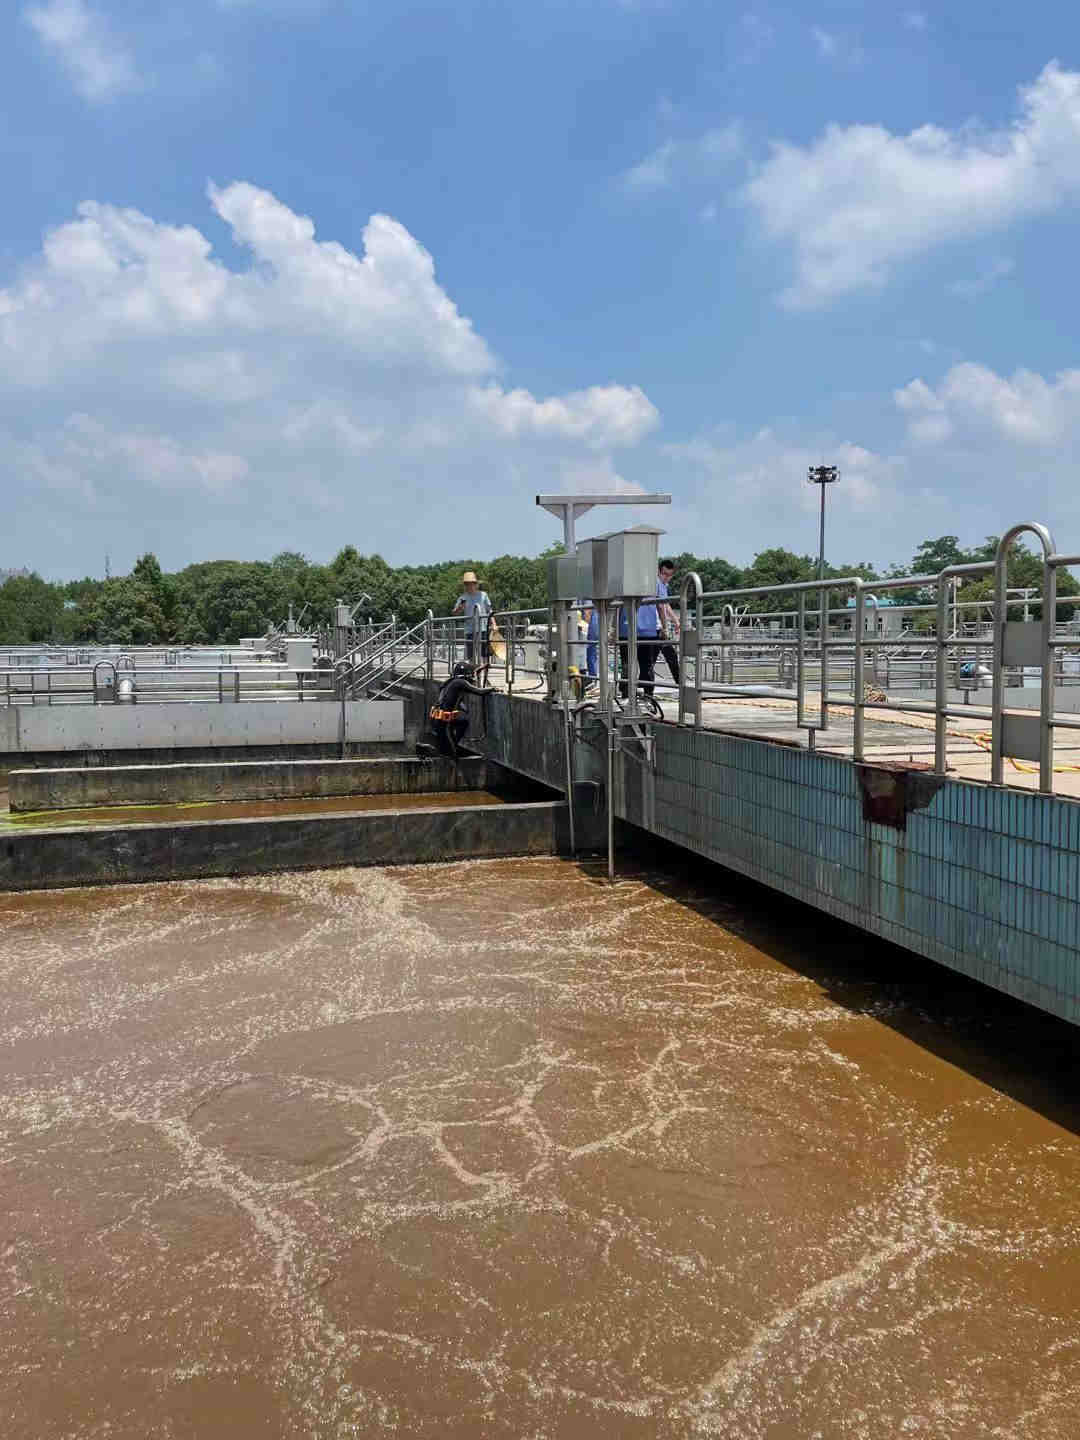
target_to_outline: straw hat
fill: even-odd
[[[479,583],[478,578],[475,572],[471,570],[464,571],[463,579],[463,583]]]

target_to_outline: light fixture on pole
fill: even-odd
[[[825,504],[826,486],[838,480],[838,467],[834,466],[819,465],[808,467],[808,483],[820,485],[821,495],[820,518],[819,559],[818,576],[819,582],[824,581],[825,555]]]

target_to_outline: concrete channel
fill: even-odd
[[[390,798],[386,808],[319,815],[288,814],[221,820],[126,824],[122,820],[92,825],[41,824],[40,828],[0,829],[0,891],[25,891],[91,885],[222,876],[255,875],[277,871],[372,865],[381,866],[509,856],[557,854],[566,844],[565,803],[551,800],[486,804],[446,804],[394,809]]]
[[[361,760],[321,760],[70,768],[11,772],[8,819],[0,818],[0,890],[13,891],[201,877],[254,875],[276,871],[560,853],[567,847],[567,806],[547,790],[479,757],[453,762],[381,757]]]
[[[455,764],[448,760],[380,757],[369,759],[220,762],[18,770],[8,773],[9,803],[12,814],[116,806],[289,799],[367,795],[427,794],[484,789],[501,781],[481,758]]]

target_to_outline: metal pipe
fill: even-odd
[[[576,843],[574,797],[574,782],[571,732],[573,727],[568,697],[564,694],[563,700],[564,708],[564,736],[566,771],[566,791],[567,799],[571,858],[576,857]]]
[[[636,596],[628,599],[624,598],[623,604],[627,625],[627,714],[636,715],[638,710],[637,696],[638,686],[637,625],[638,602]]]
[[[615,884],[614,798],[614,773],[615,727],[610,713],[607,717],[608,750],[607,757],[607,831],[608,853],[608,879],[610,884]]]

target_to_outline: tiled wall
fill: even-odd
[[[615,801],[621,817],[799,899],[1070,1020],[1080,1023],[1080,802],[947,779],[924,808],[909,811],[903,831],[864,819],[858,770],[848,762],[784,746],[665,726],[656,728],[656,769],[625,759]]]
[[[1080,1024],[1080,802],[947,779],[922,809],[910,809],[903,831],[865,819],[858,769],[849,762],[791,747],[664,725],[655,728],[655,768],[624,756],[617,764],[616,815],[800,900],[1072,1021]],[[474,708],[473,734],[492,759],[559,789],[566,783],[562,714],[535,700],[494,696]]]

